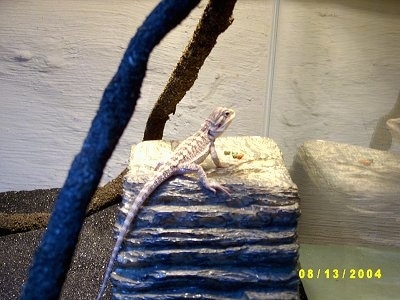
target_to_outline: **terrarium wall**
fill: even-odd
[[[290,164],[298,145],[309,139],[322,139],[385,150],[398,151],[400,147],[391,137],[384,122],[389,118],[400,118],[400,2],[393,0],[375,1],[371,0],[341,1],[303,1],[281,1],[278,34],[270,132],[271,137],[277,140],[285,154],[286,162]]]
[[[392,141],[380,138],[388,131],[378,122],[391,111],[398,115],[400,78],[400,5],[394,0],[377,1],[370,0],[344,1],[281,1],[278,25],[275,66],[268,66],[273,8],[273,1],[255,0],[238,0],[234,12],[235,22],[220,37],[216,46],[206,61],[194,86],[179,105],[176,113],[167,124],[164,139],[182,139],[196,130],[206,115],[216,106],[228,106],[237,110],[237,117],[226,135],[263,135],[266,131],[280,145],[289,166],[298,145],[308,139],[324,139],[364,146],[375,146],[390,149]],[[158,1],[51,1],[47,0],[18,2],[6,0],[0,4],[0,140],[0,191],[56,187],[61,186],[73,157],[78,152],[98,106],[104,88],[115,72],[127,44],[141,22]],[[207,2],[203,0],[199,7],[157,47],[151,57],[141,95],[134,116],[105,171],[103,183],[116,176],[126,167],[130,146],[141,141],[146,119],[190,37]],[[272,98],[267,100],[268,67],[275,67],[273,82]],[[271,100],[271,110],[266,110]]]

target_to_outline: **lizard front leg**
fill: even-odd
[[[216,167],[220,168],[224,167],[221,163],[218,156],[216,151],[214,142],[211,142],[210,147],[210,155],[212,159],[212,160]]]
[[[206,188],[210,190],[214,193],[218,190],[230,195],[230,190],[217,182],[213,181],[209,181],[206,174],[204,170],[200,165],[193,163],[189,163],[187,164],[183,164],[178,166],[179,170],[183,173],[194,172],[192,173],[197,172],[199,176],[199,180],[202,185]]]

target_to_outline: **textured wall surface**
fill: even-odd
[[[0,106],[0,191],[60,186],[63,182],[72,159],[79,149],[98,105],[103,89],[114,74],[126,46],[136,29],[157,1],[115,1],[111,2],[95,1],[28,1],[2,1],[0,5]],[[165,137],[181,139],[192,133],[215,106],[222,105],[241,109],[241,121],[232,126],[229,134],[261,134],[253,130],[262,127],[263,117],[253,118],[263,105],[266,82],[265,78],[267,61],[267,29],[269,22],[269,5],[263,1],[244,1],[237,4],[234,23],[220,38],[217,45],[204,66],[195,85],[179,107],[166,129]],[[206,4],[204,1],[183,23],[162,42],[152,55],[142,92],[142,97],[129,127],[105,172],[104,181],[112,178],[126,167],[129,155],[130,145],[141,141],[147,116],[162,90],[173,68],[190,38]],[[244,127],[253,119],[253,127]]]
[[[62,185],[72,159],[78,151],[98,105],[103,90],[114,73],[129,40],[146,15],[157,1],[34,1],[16,1],[3,0],[0,7],[0,191],[58,187]],[[290,164],[298,144],[309,138],[326,139],[369,147],[380,118],[399,106],[400,58],[397,53],[400,46],[400,5],[394,0],[319,1],[281,1],[270,133],[283,151],[286,162]],[[266,92],[272,1],[247,0],[237,2],[234,13],[235,21],[219,39],[218,43],[204,65],[194,86],[178,107],[176,114],[166,126],[165,139],[181,139],[193,132],[215,106],[222,105],[237,109],[237,118],[226,135],[261,135],[266,125],[264,111]],[[199,8],[160,44],[152,55],[139,104],[132,120],[105,172],[103,183],[117,175],[127,164],[131,144],[141,141],[147,115],[156,100],[189,39],[206,4],[204,0]]]

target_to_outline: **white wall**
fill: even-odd
[[[62,185],[73,157],[78,151],[96,110],[104,88],[114,73],[129,40],[144,18],[157,1],[83,1],[61,0],[18,1],[2,0],[0,7],[0,191],[58,187]],[[400,78],[400,5],[395,0],[322,1],[284,0],[281,5],[270,133],[280,146],[289,165],[297,145],[308,138],[327,139],[368,146],[378,120],[394,106],[399,96]],[[266,97],[267,61],[269,47],[272,1],[258,0],[238,0],[234,13],[235,21],[219,39],[217,45],[203,67],[194,86],[178,107],[177,113],[166,126],[165,139],[181,139],[195,131],[206,115],[218,104],[237,109],[237,119],[229,129],[228,135],[261,135],[265,127],[264,106]],[[206,3],[204,0],[194,12],[157,47],[152,55],[140,100],[132,120],[105,172],[104,182],[115,176],[126,166],[130,145],[141,141],[147,116],[193,31]]]
[[[158,1],[54,1],[50,0],[32,1],[5,1],[0,2],[0,176],[0,191],[56,187],[61,186],[74,155],[78,152],[96,110],[104,88],[115,72],[127,44],[139,25]],[[265,75],[267,51],[267,29],[269,6],[265,1],[244,1],[237,4],[234,23],[220,39],[202,70],[198,80],[179,107],[166,128],[165,138],[182,139],[195,131],[214,107],[222,105],[239,109],[239,121],[231,127],[230,134],[261,134],[253,131],[262,124],[262,118],[258,118],[257,123],[247,127],[249,115],[256,113],[263,102],[265,91]],[[119,174],[126,166],[131,144],[141,142],[147,116],[162,90],[172,70],[189,40],[204,9],[206,2],[202,2],[199,8],[195,9],[190,16],[158,46],[152,55],[140,100],[133,118],[106,170],[103,182]]]

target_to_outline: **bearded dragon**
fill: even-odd
[[[205,172],[199,164],[210,154],[214,164],[218,167],[222,167],[221,163],[216,153],[214,142],[228,127],[231,123],[235,116],[235,112],[231,109],[221,107],[217,107],[209,116],[202,125],[200,130],[185,140],[176,148],[167,162],[157,166],[155,176],[145,184],[131,205],[119,233],[104,275],[103,281],[100,290],[96,299],[100,300],[104,293],[120,248],[133,220],[144,202],[156,188],[173,175],[198,172],[200,183],[207,189],[215,193],[218,190],[229,195],[229,189],[216,182],[209,182]]]

